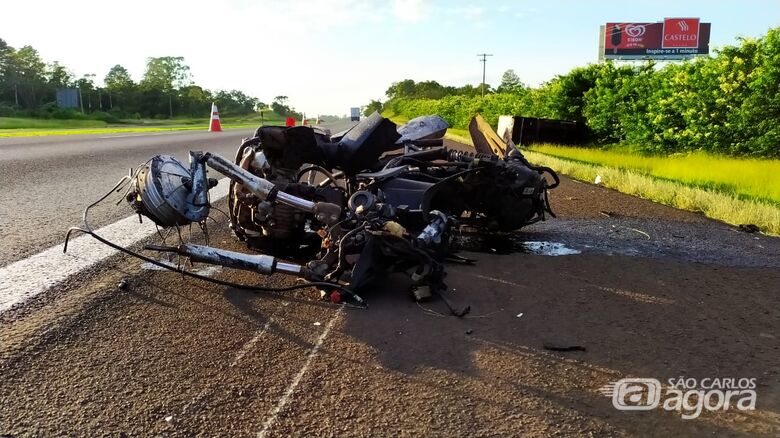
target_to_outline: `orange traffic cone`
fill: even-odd
[[[216,104],[212,103],[211,117],[209,129],[209,132],[222,132],[221,125],[218,110]]]

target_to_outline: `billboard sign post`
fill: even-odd
[[[667,60],[679,60],[709,54],[709,42],[711,23],[700,23],[699,18],[667,18],[662,22],[640,23],[618,22],[607,23],[601,28],[599,56],[600,60],[614,59],[619,60],[642,60],[646,59]]]

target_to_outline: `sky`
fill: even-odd
[[[711,49],[735,42],[737,37],[757,37],[780,24],[780,0],[703,1],[629,0],[612,1],[556,0],[537,1],[483,0],[253,0],[138,0],[119,2],[100,0],[5,0],[0,7],[0,37],[13,47],[34,46],[46,62],[59,61],[78,76],[92,72],[100,81],[116,63],[126,67],[136,81],[142,77],[147,57],[183,56],[195,83],[209,89],[239,89],[269,104],[278,95],[288,96],[290,105],[307,114],[347,115],[349,107],[365,105],[372,99],[385,100],[384,92],[393,82],[405,79],[434,80],[445,85],[480,84],[482,70],[477,53],[492,53],[487,62],[487,83],[497,87],[503,72],[512,68],[524,83],[534,86],[576,67],[597,61],[599,25],[609,22],[655,22],[667,17],[698,17],[712,24]]]

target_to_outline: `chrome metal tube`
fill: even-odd
[[[234,181],[241,184],[264,201],[276,186],[272,182],[257,176],[224,158],[216,154],[210,154],[207,159],[208,165],[217,171],[225,175]],[[314,213],[315,209],[315,203],[305,199],[291,195],[282,191],[278,191],[276,197],[277,201],[303,211]]]
[[[232,180],[243,185],[254,194],[265,200],[271,191],[275,188],[274,184],[264,179],[257,176],[235,164],[220,155],[214,154],[209,154],[205,162],[215,170],[223,174]]]
[[[259,255],[247,254],[194,244],[183,244],[178,246],[177,252],[188,257],[194,262],[208,263],[236,269],[253,271],[268,275],[274,273],[275,258],[267,255]]]
[[[287,262],[277,261],[275,267],[275,271],[292,275],[301,276],[303,275],[303,268],[301,265]]]
[[[315,208],[315,203],[311,201],[291,195],[285,192],[280,191],[277,193],[276,200],[279,202],[307,212],[314,212]]]
[[[278,262],[274,257],[267,255],[241,253],[207,246],[192,244],[183,244],[175,247],[171,246],[147,245],[145,249],[176,253],[188,257],[194,262],[207,263],[235,269],[246,270],[268,275],[277,272],[304,278],[306,274],[302,265],[282,261]]]

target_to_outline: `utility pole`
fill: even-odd
[[[480,62],[484,63],[483,64],[483,68],[482,87],[481,85],[482,91],[482,98],[484,98],[485,91],[486,69],[486,58],[489,56],[494,56],[491,54],[484,53],[482,54],[477,54],[478,57],[481,57]]]

